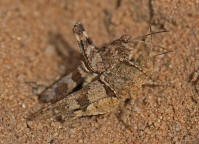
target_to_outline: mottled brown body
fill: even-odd
[[[95,115],[103,114],[108,113],[114,111],[128,99],[133,95],[132,90],[140,89],[144,83],[148,80],[147,71],[145,70],[145,66],[148,58],[139,57],[135,59],[132,55],[133,48],[131,44],[133,41],[130,35],[124,35],[120,38],[108,44],[101,48],[97,48],[88,37],[81,23],[77,23],[74,27],[73,30],[84,58],[82,63],[81,70],[78,72],[81,73],[81,77],[76,76],[74,79],[73,74],[66,76],[50,87],[45,91],[41,94],[41,98],[44,97],[56,97],[56,95],[65,95],[65,98],[59,101],[44,108],[30,116],[29,120],[44,119],[51,118],[65,120],[71,120],[79,117]],[[92,75],[92,79],[87,82],[83,88],[75,92],[68,95],[77,84],[83,82],[83,77],[86,77],[87,73]],[[72,82],[76,80],[80,82],[78,82],[73,85]],[[69,88],[69,84],[72,84]]]
[[[61,117],[61,119],[67,120],[71,120],[77,118],[77,117],[93,115],[103,114],[113,109],[118,106],[119,101],[114,97],[109,97],[104,86],[101,82],[97,81],[96,81],[91,84],[88,85],[84,88],[74,93],[70,94],[70,95],[54,104],[52,104],[45,108],[33,114],[30,119],[35,119],[33,118],[40,119],[54,118],[56,119]],[[100,107],[100,104],[102,107],[102,104],[104,108]],[[111,103],[109,104],[105,105],[107,104],[105,103]]]

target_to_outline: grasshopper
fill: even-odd
[[[143,85],[147,84],[150,79],[149,73],[150,73],[149,69],[147,66],[150,59],[148,56],[138,56],[136,57],[132,54],[135,49],[133,45],[135,42],[130,35],[126,34],[115,40],[107,44],[100,48],[96,47],[92,41],[88,36],[82,24],[80,23],[76,23],[73,28],[73,32],[76,38],[83,57],[83,61],[76,71],[70,74],[63,77],[58,81],[45,90],[40,94],[39,98],[45,102],[53,102],[53,103],[35,113],[30,116],[30,120],[53,118],[56,120],[73,120],[81,117],[105,114],[105,113],[116,112],[132,97],[137,90],[141,89]],[[78,85],[82,85],[80,89],[74,92],[73,91]],[[61,100],[57,101],[56,99],[61,97]]]

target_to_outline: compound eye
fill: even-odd
[[[130,42],[130,41],[132,37],[130,35],[126,34],[124,36],[123,34],[120,38],[120,39],[123,43],[127,43]]]

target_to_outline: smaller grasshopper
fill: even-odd
[[[190,76],[190,80],[191,84],[195,87],[196,92],[199,93],[199,67],[197,70],[193,72]]]

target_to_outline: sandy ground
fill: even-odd
[[[136,0],[111,0],[108,2],[105,0],[90,0],[86,1],[74,0],[36,0],[32,1],[24,0],[1,0],[0,3],[0,143],[4,144],[39,143],[57,143],[74,144],[79,143],[94,144],[109,144],[152,143],[191,143],[195,144],[199,143],[199,94],[196,89],[199,88],[199,82],[194,84],[190,82],[190,78],[194,71],[198,69],[199,65],[199,2],[195,0],[185,1],[181,0],[167,1],[156,0],[152,1]],[[131,127],[131,132],[119,121],[114,114],[108,114],[100,116],[79,119],[69,126],[64,123],[54,122],[47,122],[35,124],[33,128],[26,124],[26,119],[27,115],[45,105],[39,103],[35,93],[42,87],[47,86],[62,75],[71,71],[79,64],[80,54],[75,38],[72,33],[72,27],[78,21],[82,22],[95,43],[100,46],[126,33],[130,34],[134,37],[149,33],[149,23],[152,23],[152,31],[168,30],[169,32],[156,35],[153,36],[153,52],[158,54],[165,51],[156,45],[158,45],[174,52],[163,55],[157,57],[155,63],[153,71],[153,78],[159,82],[170,83],[172,86],[167,86],[148,88],[144,88],[140,94],[134,94],[138,97],[131,102],[122,115],[122,119]],[[57,49],[58,46],[65,50],[64,54],[60,53]]]

